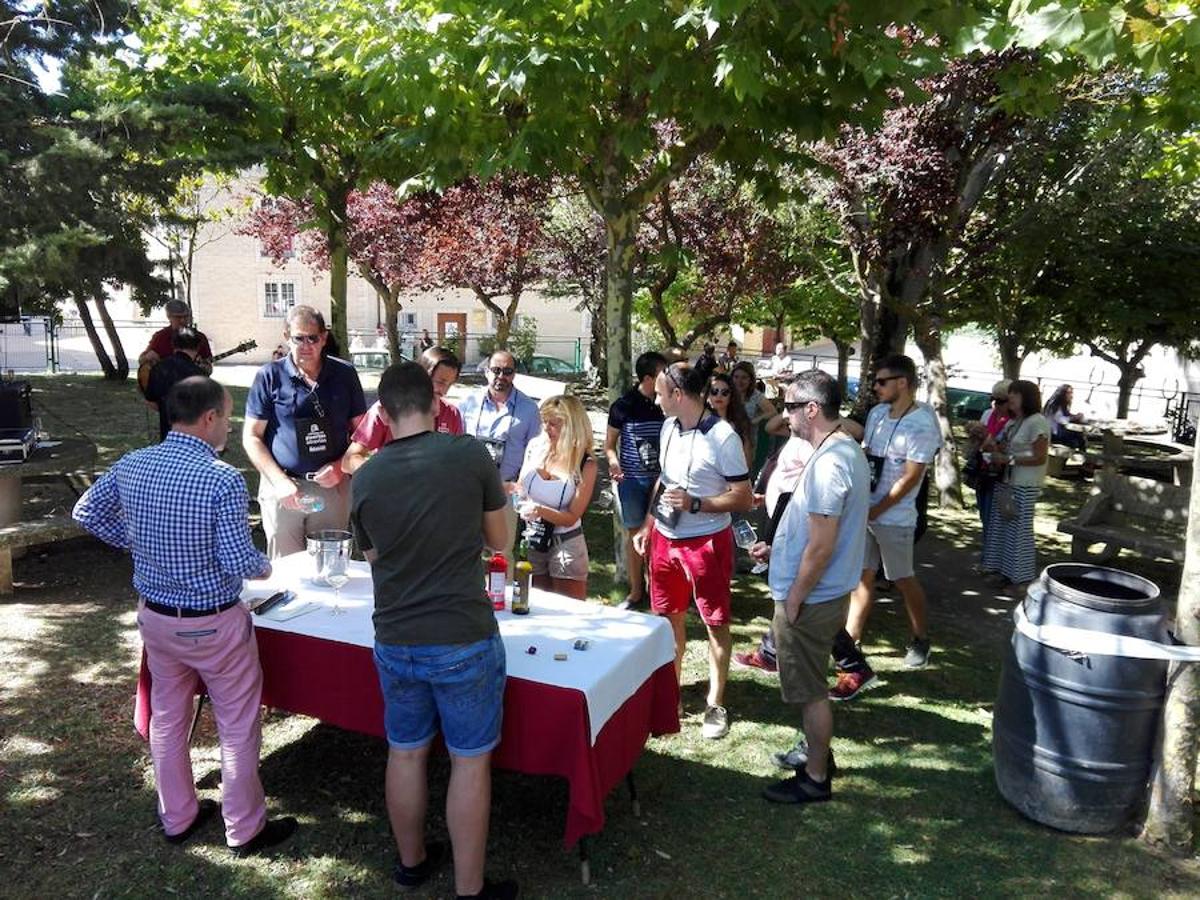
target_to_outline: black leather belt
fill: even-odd
[[[238,604],[241,600],[236,598],[214,607],[199,609],[179,607],[153,602],[143,598],[144,607],[153,612],[178,618],[195,618],[213,615],[227,610]]]
[[[565,532],[560,533],[556,532],[552,535],[552,539],[563,542],[583,533],[582,526]]]

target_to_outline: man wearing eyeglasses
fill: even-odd
[[[271,559],[304,550],[306,534],[325,529],[347,529],[351,493],[340,462],[367,407],[357,372],[350,363],[324,353],[328,336],[322,313],[309,306],[296,306],[288,312],[285,331],[289,354],[260,368],[247,397],[242,443],[249,459],[260,474],[258,498]]]
[[[836,380],[825,372],[814,370],[800,374],[787,391],[784,406],[791,434],[814,448],[788,499],[771,543],[761,542],[751,548],[751,555],[761,561],[770,560],[768,583],[775,604],[774,625],[783,702],[800,707],[806,743],[774,756],[779,766],[796,770],[794,776],[767,787],[762,794],[771,802],[791,804],[826,801],[832,797],[832,717],[826,683],[831,643],[846,621],[850,591],[857,586],[863,565],[870,475],[865,456],[854,438],[844,432],[838,416],[841,398]]]
[[[875,680],[875,674],[856,644],[861,639],[875,599],[875,574],[881,563],[886,577],[895,583],[904,600],[913,635],[903,662],[906,668],[921,668],[928,664],[930,645],[927,630],[926,595],[915,573],[913,553],[918,514],[916,500],[926,473],[942,443],[940,428],[932,408],[915,400],[916,368],[912,358],[895,353],[879,360],[873,385],[879,403],[869,411],[865,428],[864,448],[872,468],[872,488],[865,563],[860,584],[853,593],[846,627],[835,642],[835,658],[839,669],[835,686],[830,691],[831,700],[850,700]]]
[[[486,388],[468,396],[459,406],[466,433],[481,441],[499,470],[502,481],[509,485],[517,481],[528,443],[541,432],[541,421],[537,403],[515,387],[516,361],[508,350],[496,350],[488,361]],[[508,574],[511,581],[513,571],[513,547],[516,538],[518,517],[515,508],[510,504],[505,507],[509,525],[507,546],[493,549],[500,550],[508,561]]]
[[[675,636],[677,678],[681,676],[682,658],[686,646],[685,617],[689,605],[694,602],[709,635],[709,689],[701,734],[705,739],[722,739],[730,730],[724,696],[732,646],[730,628],[731,582],[734,544],[730,513],[750,511],[752,501],[748,467],[740,438],[729,423],[704,408],[705,377],[685,363],[676,363],[658,374],[655,386],[658,401],[667,417],[661,431],[658,481],[643,528],[634,536],[635,550],[648,560],[651,610],[669,619]]]

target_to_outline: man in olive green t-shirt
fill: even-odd
[[[380,380],[379,397],[394,437],[355,473],[352,488],[351,521],[358,543],[371,564],[374,587],[375,660],[385,701],[385,728],[390,746],[386,778],[387,806],[400,857],[393,878],[404,889],[423,884],[445,858],[445,844],[424,841],[424,815],[427,799],[426,765],[431,741],[440,729],[452,761],[446,816],[453,852],[456,889],[458,896],[512,897],[516,892],[516,882],[486,883],[483,874],[490,809],[490,754],[500,740],[505,673],[504,649],[485,590],[481,556],[484,545],[500,546],[507,533],[506,496],[496,468],[482,444],[472,438],[434,432],[437,402],[428,373],[414,362],[389,367]]]

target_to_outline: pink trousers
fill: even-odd
[[[222,807],[228,845],[237,846],[251,840],[266,823],[265,798],[258,771],[261,738],[260,713],[262,674],[250,614],[242,604],[209,616],[183,619],[138,607],[138,624],[152,678],[149,743],[157,785],[160,819],[166,835],[181,833],[191,824],[199,810],[187,739],[197,681],[204,680],[218,728],[221,753]]]

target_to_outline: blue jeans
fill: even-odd
[[[390,747],[400,750],[418,749],[430,744],[440,725],[447,748],[451,754],[464,757],[480,756],[491,751],[500,741],[506,672],[504,646],[498,633],[486,639],[468,644],[416,645],[375,644],[374,656],[385,704],[385,728]]]
[[[626,476],[617,486],[623,524],[626,529],[640,528],[644,523],[649,508],[650,494],[656,484],[657,476],[645,477]]]

